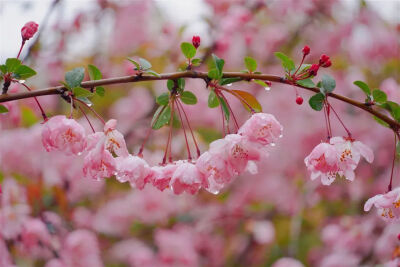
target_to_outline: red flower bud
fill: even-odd
[[[313,76],[316,76],[319,69],[319,65],[317,64],[312,64],[312,66],[308,69],[308,73]]]
[[[319,61],[319,65],[324,65],[329,59],[330,61],[330,57],[324,54],[322,55],[321,56]]]
[[[36,23],[32,21],[31,22],[27,22],[21,30],[21,34],[23,41],[29,40],[29,39],[33,37],[36,32],[37,32],[38,28],[39,25]]]
[[[328,60],[323,64],[321,65],[322,67],[327,68],[331,66],[332,64],[330,60]]]
[[[398,239],[400,242],[400,235],[399,233],[397,237]]]
[[[304,48],[302,50],[303,55],[306,56],[310,53],[310,47],[306,45],[305,47],[304,45]]]
[[[192,41],[193,46],[197,49],[200,45],[200,37],[198,36],[193,36]]]
[[[300,105],[303,103],[303,98],[301,96],[297,96],[296,101],[297,104]]]

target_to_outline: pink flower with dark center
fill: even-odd
[[[164,189],[169,188],[171,179],[173,174],[177,168],[179,166],[175,164],[167,164],[169,165],[161,166],[155,166],[151,167],[151,176],[150,180],[154,187],[158,188],[161,191],[166,190]]]
[[[374,205],[378,210],[378,214],[386,221],[398,221],[400,218],[400,186],[391,191],[384,194],[379,194],[367,200],[364,206],[364,211],[369,211]]]
[[[264,145],[274,144],[282,135],[283,127],[276,119],[273,115],[264,113],[257,113],[252,115],[252,117],[245,122],[239,130],[238,134],[245,136],[251,141]]]
[[[326,143],[321,143],[316,146],[310,154],[306,157],[304,161],[309,171],[311,171],[311,179],[313,180],[320,177],[322,184],[326,185],[330,185],[334,181],[339,170],[339,158],[338,153],[334,146],[330,144]]]
[[[187,162],[178,162],[178,166],[174,172],[170,184],[171,188],[175,194],[180,194],[186,192],[190,194],[194,194],[198,192],[202,185],[204,180],[203,175],[199,171],[194,164]]]
[[[117,172],[116,177],[118,181],[122,182],[129,182],[132,187],[136,187],[139,189],[143,189],[145,185],[149,182],[152,174],[151,170],[146,161],[139,157],[130,155],[126,157],[116,157],[117,167]]]
[[[345,176],[347,180],[353,181],[355,176],[354,172],[360,160],[362,155],[370,164],[374,159],[374,155],[372,150],[366,145],[359,141],[354,141],[353,139],[340,137],[334,137],[330,139],[330,144],[334,146],[338,153],[339,157],[339,174]]]
[[[86,136],[84,128],[78,123],[75,120],[66,118],[64,115],[59,115],[51,118],[45,123],[42,132],[42,142],[45,148],[48,152],[56,150],[65,152],[67,155],[74,154],[78,154],[82,153],[86,146]]]
[[[104,143],[100,143],[85,156],[84,161],[83,172],[86,177],[90,177],[94,179],[99,180],[103,178],[107,178],[115,174],[117,170],[116,163],[115,159],[109,151],[105,149]]]
[[[29,39],[33,37],[36,32],[37,32],[38,28],[39,25],[36,23],[32,21],[30,21],[25,24],[21,30],[21,34],[23,41],[29,40]]]

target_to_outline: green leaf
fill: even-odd
[[[373,100],[378,103],[381,104],[385,103],[387,101],[387,97],[386,93],[378,89],[376,89],[372,91]]]
[[[217,107],[219,106],[219,102],[217,97],[214,91],[212,90],[211,90],[208,97],[208,107],[213,108]]]
[[[185,87],[185,79],[183,78],[179,78],[178,80],[177,78],[178,89],[179,87],[180,91],[183,91]]]
[[[160,105],[163,106],[168,105],[169,101],[169,93],[164,93],[160,95],[156,98],[156,102]]]
[[[191,61],[191,62],[193,66],[199,66],[201,63],[201,59],[197,58],[196,58]]]
[[[88,66],[88,70],[89,76],[91,80],[98,80],[102,79],[102,73],[100,71],[95,65],[89,64]]]
[[[29,127],[37,123],[39,120],[37,116],[34,111],[30,108],[26,107],[22,107],[21,110],[21,120],[23,125],[27,127]]]
[[[362,81],[355,81],[353,84],[357,86],[369,97],[371,95],[371,91],[368,85]]]
[[[5,64],[1,64],[3,65],[0,65],[0,70],[3,74],[7,73],[7,68]]]
[[[193,105],[197,103],[197,98],[192,92],[188,91],[184,91],[180,96],[181,99],[183,103],[187,104],[188,105]]]
[[[254,72],[257,68],[257,64],[256,60],[250,57],[245,57],[244,60],[246,68],[251,72]]]
[[[132,59],[128,58],[127,59],[127,60],[134,64],[136,68],[134,69],[139,70],[141,69],[141,68],[139,63]]]
[[[181,50],[183,54],[187,59],[191,59],[195,56],[196,52],[196,48],[190,43],[187,42],[183,42],[181,45]]]
[[[78,99],[85,103],[86,105],[91,106],[94,104],[86,97],[77,97],[77,99]]]
[[[100,97],[104,97],[105,93],[105,91],[104,87],[100,86],[95,88],[97,89],[95,90],[96,94],[100,96]]]
[[[248,92],[240,90],[231,90],[234,92],[241,97],[239,99],[245,108],[246,110],[251,111],[248,105],[255,111],[257,112],[261,112],[262,111],[262,107],[260,103],[258,101],[255,96]]]
[[[169,106],[160,106],[155,113],[153,117],[152,124],[152,128],[156,130],[159,129],[165,125],[169,123],[171,116],[171,110]]]
[[[280,59],[282,65],[287,72],[288,72],[295,69],[295,65],[293,61],[293,60],[283,53],[279,52],[276,52],[274,53],[277,58]]]
[[[264,88],[269,88],[270,86],[263,81],[261,80],[251,80]]]
[[[315,88],[316,86],[313,81],[309,78],[308,79],[300,80],[297,81],[297,84],[307,88]]]
[[[299,69],[298,72],[300,74],[306,71],[310,68],[312,64],[302,64]]]
[[[322,93],[318,93],[314,95],[309,99],[309,104],[313,110],[319,111],[322,110],[325,97]]]
[[[229,123],[230,116],[230,112],[228,107],[227,104],[223,98],[219,97],[218,98],[218,99],[221,105],[222,109],[223,110],[226,121]]]
[[[381,105],[380,106],[388,110],[393,118],[397,121],[400,121],[400,108],[399,104],[396,103],[391,101],[388,101]]]
[[[211,69],[208,72],[208,77],[211,79],[218,80],[220,78],[219,71],[215,68]]]
[[[173,89],[175,85],[174,81],[172,80],[168,80],[167,83],[167,87],[169,91],[173,91]]]
[[[160,74],[152,70],[148,70],[145,72],[156,77],[161,77]]]
[[[238,77],[233,77],[235,78],[222,78],[219,82],[220,85],[225,85],[234,83],[242,80],[242,79]]]
[[[221,59],[214,54],[212,54],[213,61],[214,65],[218,72],[218,77],[219,75],[218,79],[222,78],[223,67],[224,65],[224,61],[225,60]]]
[[[385,127],[388,127],[389,129],[389,126],[386,122],[375,116],[373,116],[374,120],[380,124]]]
[[[10,111],[3,105],[0,105],[0,113],[6,113]]]
[[[84,98],[89,97],[93,95],[93,93],[92,93],[88,90],[84,88],[80,87],[74,87],[72,90],[73,93],[75,97],[80,98]]]
[[[152,66],[152,64],[150,62],[143,58],[139,58],[139,62],[142,70],[147,70],[151,68]]]
[[[84,68],[80,67],[79,67],[70,71],[65,74],[65,80],[68,85],[70,88],[79,87],[84,78]]]
[[[5,65],[7,69],[6,72],[15,72],[16,69],[21,65],[21,61],[19,59],[15,58],[8,58],[6,61]]]
[[[19,79],[26,79],[31,77],[35,75],[36,75],[36,71],[25,65],[19,65],[14,72],[16,78]]]
[[[330,76],[325,74],[325,75],[322,76],[321,84],[321,88],[320,89],[321,93],[326,94],[331,93],[334,89],[336,87],[336,83],[334,79]]]

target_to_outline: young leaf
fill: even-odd
[[[285,69],[288,72],[295,69],[295,65],[293,61],[293,60],[283,53],[279,52],[276,52],[274,53],[277,58],[280,59],[282,65]]]
[[[175,85],[174,81],[172,80],[168,80],[167,83],[167,87],[169,91],[172,91]]]
[[[371,95],[371,91],[368,85],[365,83],[361,81],[355,81],[353,84],[357,86],[369,97]]]
[[[244,60],[246,68],[250,71],[248,72],[254,72],[257,68],[257,64],[256,60],[250,57],[245,57]]]
[[[187,59],[191,59],[195,56],[196,52],[196,49],[191,43],[185,42],[184,41],[181,45],[181,50],[184,55]]]
[[[180,96],[181,99],[183,103],[187,104],[188,105],[193,105],[197,103],[197,98],[192,92],[188,91],[184,91]]]
[[[6,113],[10,111],[3,105],[0,105],[0,113]]]
[[[385,103],[387,101],[387,97],[386,93],[378,89],[376,89],[372,91],[373,100],[378,103],[381,104]]]
[[[182,91],[184,90],[185,86],[185,80],[184,78],[181,78],[177,79],[178,88]]]
[[[215,68],[211,69],[208,72],[208,77],[211,79],[218,80],[220,78],[219,71]]]
[[[386,122],[375,116],[373,116],[374,120],[378,123],[385,127],[388,127],[389,129],[389,124],[386,123]]]
[[[163,106],[168,105],[169,101],[169,93],[164,93],[160,95],[156,98],[156,102],[160,105]]]
[[[88,70],[89,76],[91,80],[98,80],[102,79],[102,75],[99,69],[95,66],[91,64],[88,65]]]
[[[245,91],[237,90],[231,90],[234,92],[238,95],[239,95],[239,99],[242,103],[246,110],[251,111],[248,105],[255,111],[257,112],[261,112],[262,111],[262,107],[261,105],[256,98],[256,97],[249,93]]]
[[[268,84],[261,80],[251,80],[264,88],[269,88],[270,86]]]
[[[104,87],[100,86],[98,87],[96,87],[95,91],[97,95],[101,96],[99,97],[104,97],[105,93],[105,91]]]
[[[6,61],[5,65],[7,70],[5,71],[8,72],[15,72],[16,69],[21,65],[21,61],[19,59],[15,58],[8,58]]]
[[[321,93],[325,94],[330,93],[333,91],[336,86],[336,83],[334,79],[330,76],[325,74],[326,75],[323,75],[321,82],[321,87],[320,89]]]
[[[86,97],[77,97],[77,99],[81,100],[83,102],[88,106],[92,106],[94,104]]]
[[[238,77],[233,77],[235,78],[222,78],[219,82],[220,85],[224,85],[231,84],[235,82],[241,81],[242,79]]]
[[[171,110],[169,106],[160,106],[155,113],[153,117],[152,124],[152,128],[156,130],[159,129],[165,125],[169,123],[171,116]]]
[[[136,68],[134,69],[138,70],[142,69],[140,68],[140,64],[134,60],[129,58],[127,58],[127,60],[134,64]]]
[[[224,65],[224,60],[219,58],[214,54],[212,54],[213,62],[215,66],[216,70],[217,69],[219,77],[218,79],[222,78],[223,67]]]
[[[19,65],[14,72],[16,78],[19,79],[26,79],[31,77],[35,75],[36,75],[36,71],[35,71],[29,67],[25,65]]]
[[[70,88],[79,87],[84,77],[84,68],[80,67],[79,67],[70,71],[65,74],[65,80],[68,85]]]
[[[219,97],[218,98],[218,99],[220,103],[225,116],[226,121],[229,122],[230,116],[230,112],[228,107],[227,104],[223,98]]]
[[[81,87],[74,87],[72,90],[75,97],[80,98],[84,98],[89,97],[93,95],[90,91]]]
[[[311,88],[315,88],[316,86],[313,81],[309,78],[308,79],[300,80],[297,81],[297,84],[302,86],[304,87]]]
[[[147,70],[151,68],[152,66],[150,62],[143,58],[139,58],[139,62],[141,67],[140,69],[145,70]]]
[[[319,111],[322,110],[325,97],[322,93],[318,93],[314,95],[309,99],[309,104],[313,110]]]
[[[0,65],[0,70],[2,74],[8,73],[7,72],[7,68],[5,64],[1,64],[3,65]]]
[[[208,107],[213,108],[214,108],[219,106],[219,102],[217,97],[214,91],[212,89],[209,94],[208,101]]]
[[[152,70],[148,70],[145,72],[156,77],[161,77],[160,74]]]
[[[197,58],[196,58],[191,61],[191,62],[193,66],[199,66],[201,63],[201,59]]]

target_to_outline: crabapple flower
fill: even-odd
[[[379,194],[367,200],[364,206],[364,211],[369,211],[374,205],[378,210],[378,214],[386,221],[398,221],[400,217],[400,187],[398,187],[385,194]]]
[[[179,166],[175,164],[167,164],[169,165],[161,166],[153,166],[151,169],[151,178],[149,179],[154,187],[158,188],[161,192],[162,191],[169,187],[172,176],[177,168]]]
[[[85,177],[90,177],[94,179],[99,180],[102,178],[106,178],[111,176],[115,174],[117,170],[117,166],[115,159],[109,151],[105,148],[105,144],[100,143],[86,155],[84,159],[83,174],[84,172]]]
[[[264,145],[274,144],[282,135],[283,127],[276,119],[273,115],[265,113],[256,113],[242,125],[238,132],[238,134],[245,136],[251,141]]]
[[[306,46],[303,47],[302,52],[304,56],[307,56],[310,52],[310,47],[306,45]]]
[[[311,173],[311,179],[314,180],[320,176],[322,184],[326,185],[330,185],[334,181],[339,170],[339,164],[338,153],[334,146],[330,144],[326,143],[321,143],[315,147],[310,154],[306,157],[304,161],[307,168]]]
[[[21,30],[21,34],[23,41],[29,40],[29,39],[33,37],[36,32],[37,32],[38,28],[39,25],[36,23],[32,21],[30,21],[25,24]]]
[[[192,41],[193,46],[197,49],[200,45],[200,36],[193,36]]]
[[[194,164],[187,162],[178,162],[178,166],[174,172],[172,176],[170,184],[172,189],[175,194],[181,194],[182,192],[186,192],[192,194],[197,193],[201,187],[204,181],[203,176],[199,171]]]
[[[374,160],[374,155],[372,150],[366,145],[359,141],[355,141],[349,138],[338,137],[334,137],[330,139],[330,144],[334,146],[338,153],[339,157],[339,174],[345,176],[347,180],[353,181],[355,176],[354,172],[360,160],[361,155],[370,163]]]
[[[317,64],[312,64],[312,66],[308,69],[308,73],[312,76],[316,76],[318,72],[319,68],[319,65]]]
[[[78,155],[78,154],[82,153],[86,146],[86,137],[84,128],[77,122],[75,120],[66,118],[64,115],[59,115],[51,118],[46,122],[42,131],[42,141],[43,145],[48,152],[56,150],[62,151],[69,155],[74,154]]]
[[[117,172],[116,177],[118,181],[122,182],[130,182],[131,186],[139,189],[143,189],[146,184],[149,180],[152,174],[151,170],[146,161],[139,157],[130,155],[126,157],[116,157],[117,167]]]
[[[105,145],[106,149],[110,151],[110,153],[115,154],[119,156],[125,157],[129,155],[123,135],[117,130],[116,131],[116,127],[117,121],[114,119],[112,119],[107,122],[106,123],[104,127],[104,132],[106,137],[105,141]]]
[[[285,258],[281,258],[272,265],[272,267],[304,267],[304,265],[299,261],[292,258],[284,257]]]

